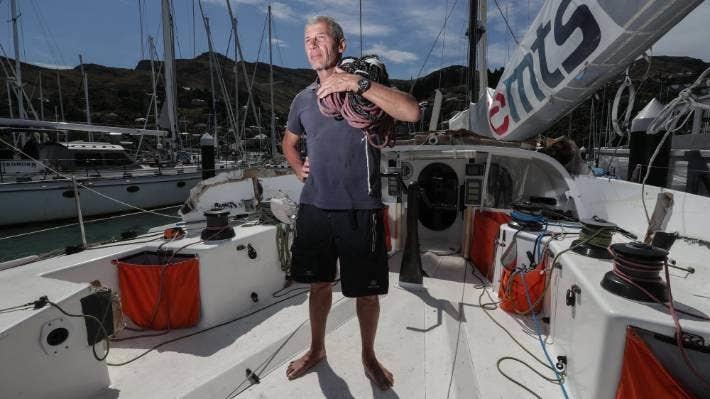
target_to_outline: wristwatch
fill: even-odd
[[[370,88],[371,84],[370,80],[366,78],[362,78],[357,82],[358,86],[358,89],[356,93],[356,94],[361,95]]]

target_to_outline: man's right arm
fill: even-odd
[[[300,136],[287,129],[286,129],[282,143],[283,154],[297,177],[300,181],[304,182],[308,176],[309,170],[308,159],[305,163],[301,161],[300,154],[297,147]]]

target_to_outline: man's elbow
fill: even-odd
[[[419,122],[421,115],[421,111],[417,103],[415,101],[414,104],[408,104],[405,110],[402,121],[407,122]]]

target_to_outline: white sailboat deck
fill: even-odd
[[[102,398],[184,397],[195,398],[243,397],[248,398],[341,398],[508,397],[526,395],[525,391],[506,380],[496,369],[497,358],[504,356],[516,356],[531,363],[535,362],[511,341],[499,327],[495,326],[477,305],[482,288],[463,258],[425,253],[422,257],[424,268],[431,277],[425,278],[424,290],[408,291],[398,286],[399,253],[390,259],[390,293],[381,298],[381,313],[376,344],[379,359],[396,377],[392,391],[382,392],[365,377],[360,359],[360,339],[354,299],[342,297],[338,284],[334,287],[332,308],[328,322],[326,342],[328,358],[298,380],[288,381],[284,375],[287,364],[306,350],[310,341],[308,318],[308,296],[303,289],[289,293],[282,298],[293,297],[278,304],[274,298],[263,299],[244,314],[266,307],[271,307],[238,321],[165,345],[126,365],[108,367],[109,387],[87,396]],[[71,282],[71,274],[82,275],[81,264],[92,264],[98,259],[108,259],[136,250],[145,244],[91,250],[2,272],[2,307],[36,299],[32,295],[42,292],[58,303],[87,294],[86,283]],[[196,327],[172,331],[166,335],[112,343],[108,363],[119,363],[133,358],[156,344],[200,330]],[[491,313],[529,349],[542,358],[542,352],[535,336],[530,334],[532,321],[524,323],[499,309]],[[511,375],[545,397],[557,397],[560,388],[542,380],[526,368],[511,362],[502,366]],[[32,320],[35,310],[0,314],[3,328]],[[96,362],[89,351],[83,350],[60,362],[69,369]],[[254,370],[261,380],[254,385],[245,378],[246,369]],[[57,264],[71,260],[72,268],[62,270]],[[65,310],[79,313],[80,309],[75,301]],[[34,332],[26,344],[31,347],[36,340]],[[98,343],[96,352],[103,353],[103,343]],[[137,333],[123,331],[119,338]],[[59,313],[48,307],[39,311]],[[63,397],[69,392],[56,392],[58,397]],[[51,378],[41,383],[52,384]],[[114,268],[107,264],[109,273]]]
[[[329,317],[326,344],[328,358],[302,377],[289,382],[285,375],[287,364],[306,350],[310,341],[307,295],[300,295],[254,316],[163,347],[126,366],[109,368],[112,385],[101,397],[207,397],[216,398],[234,396],[250,398],[344,398],[507,397],[518,396],[526,393],[505,379],[495,368],[496,359],[503,356],[515,356],[533,363],[477,306],[482,288],[469,269],[464,283],[464,260],[457,256],[426,255],[422,258],[431,278],[425,278],[425,290],[409,291],[398,287],[398,273],[391,273],[391,286],[389,294],[381,298],[381,313],[376,346],[380,361],[395,374],[395,385],[391,391],[382,392],[365,377],[360,359],[360,338],[354,300],[342,296],[338,286],[334,287],[333,306]],[[129,359],[157,343],[190,331],[184,330],[164,336],[115,344],[109,357],[113,363]],[[508,372],[545,397],[558,396],[559,388],[540,379],[524,367],[509,364],[504,366]],[[530,328],[497,309],[493,315],[532,351],[542,357],[542,352],[536,338],[529,334]],[[260,384],[253,384],[245,378],[247,368],[259,374]],[[400,256],[391,258],[392,269],[398,269]]]

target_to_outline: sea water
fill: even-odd
[[[0,262],[11,260],[32,255],[40,255],[55,251],[59,252],[69,246],[74,246],[82,243],[79,223],[75,221],[66,220],[61,222],[13,226],[5,228],[0,228]],[[173,223],[179,220],[177,212],[180,206],[177,206],[155,210],[159,215],[151,213],[130,213],[84,220],[87,244],[120,241],[123,233],[132,232],[138,234],[145,233],[151,228]]]

